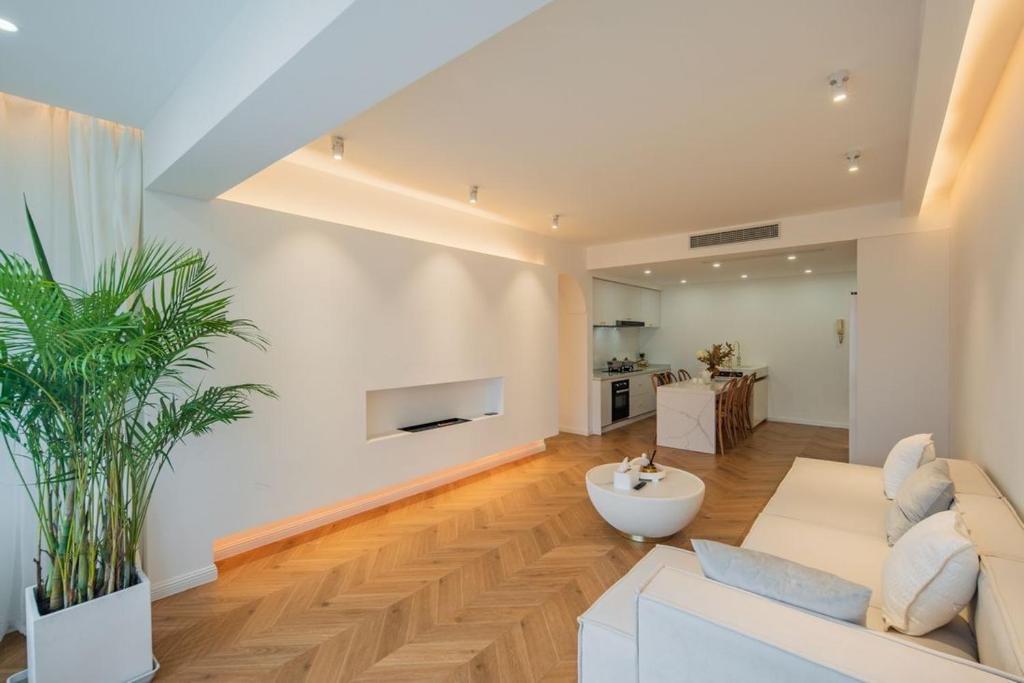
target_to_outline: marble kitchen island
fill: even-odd
[[[716,435],[715,412],[716,397],[725,387],[725,382],[713,382],[705,384],[697,380],[663,385],[657,388],[657,413],[656,442],[658,446],[715,454]]]
[[[657,413],[656,444],[661,446],[714,454],[716,450],[716,432],[715,407],[717,395],[721,393],[731,377],[719,377],[707,385],[698,379],[660,386],[657,390],[656,407]],[[725,370],[738,376],[752,374],[756,376],[751,407],[751,424],[756,425],[765,419],[767,412],[767,390],[768,366],[751,366]]]

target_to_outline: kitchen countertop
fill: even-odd
[[[615,380],[659,372],[671,371],[671,365],[665,364],[650,364],[645,368],[629,372],[616,372],[610,373],[606,371],[599,370],[595,370],[593,374],[593,379],[597,381],[606,381]]]

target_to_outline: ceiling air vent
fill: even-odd
[[[779,237],[780,224],[769,224],[690,236],[690,248],[714,246]]]

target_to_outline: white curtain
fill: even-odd
[[[25,221],[23,195],[27,200],[56,280],[86,288],[98,263],[113,253],[136,245],[141,236],[142,183],[142,142],[141,131],[0,92],[0,250],[21,254],[34,262],[34,254]],[[0,444],[0,639],[4,633],[24,627],[23,589],[35,582],[36,526],[34,515],[6,449]]]

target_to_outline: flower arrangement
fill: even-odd
[[[734,345],[728,342],[718,344],[713,344],[710,348],[699,350],[696,355],[697,360],[706,366],[713,377],[720,367],[735,354],[735,349]]]

